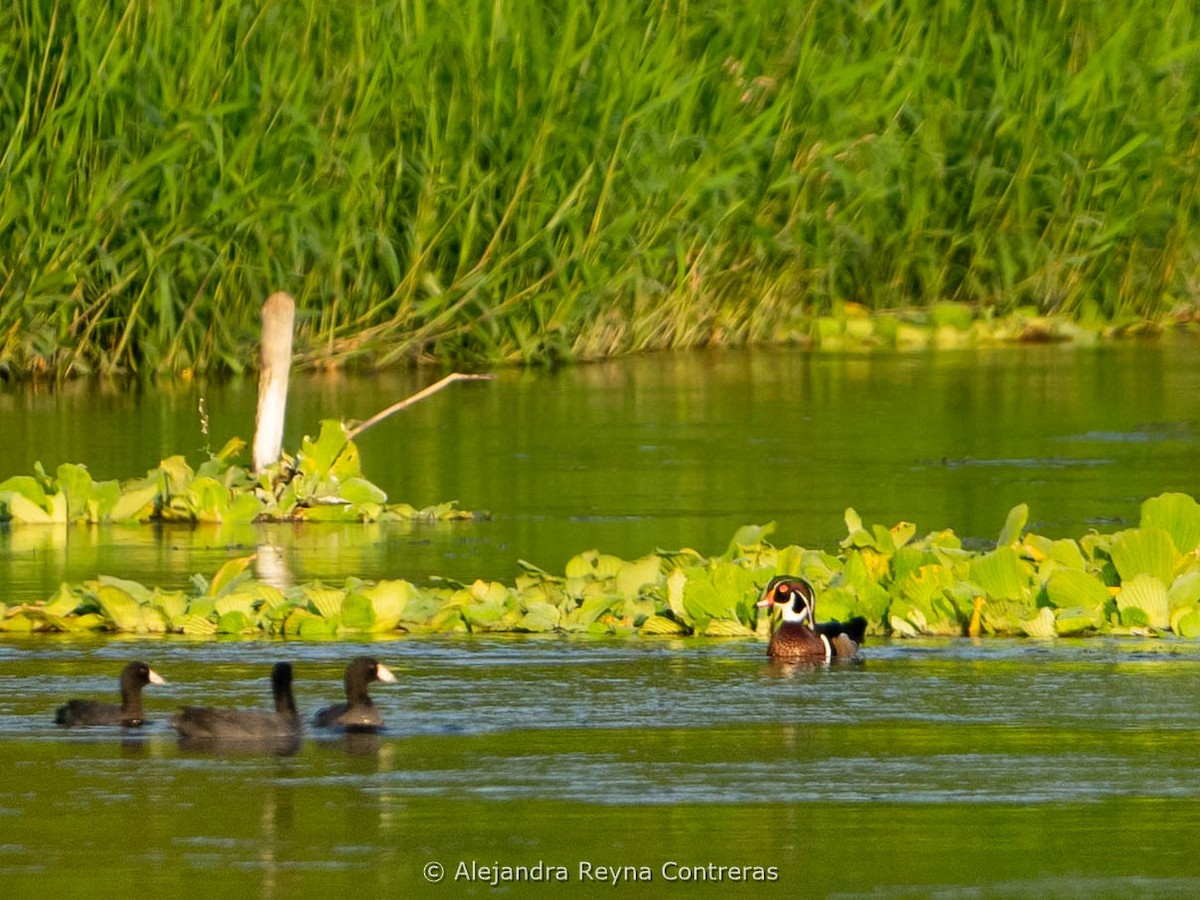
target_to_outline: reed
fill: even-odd
[[[13,373],[241,371],[257,332],[258,307],[276,289],[297,298],[297,344],[302,363],[382,365],[416,359],[512,362],[594,357],[640,349],[773,340],[849,303],[890,311],[954,300],[991,315],[1027,308],[1084,318],[1156,317],[1178,303],[1196,303],[1200,175],[1200,13],[1185,0],[976,4],[906,0],[781,3],[750,0],[733,10],[675,0],[592,4],[400,2],[182,3],[14,0],[0,7],[0,366]]]

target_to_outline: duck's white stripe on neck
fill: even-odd
[[[818,634],[824,646],[825,654],[825,660],[830,661],[832,657],[832,650],[830,642],[826,635],[822,634]]]

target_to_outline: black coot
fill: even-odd
[[[383,721],[368,693],[368,685],[375,681],[394,683],[396,679],[393,673],[374,658],[362,656],[354,658],[346,667],[344,678],[345,693],[348,701],[320,709],[313,718],[313,726],[324,728],[334,728],[354,732],[373,732],[383,728]]]
[[[123,668],[120,678],[121,704],[117,704],[90,700],[72,699],[56,710],[55,723],[64,726],[117,725],[136,727],[144,724],[141,690],[146,684],[164,684],[165,680],[143,662],[131,662]]]
[[[292,666],[282,661],[273,667],[271,679],[275,703],[275,712],[208,707],[184,707],[172,717],[170,724],[182,737],[192,739],[259,740],[299,736],[302,727],[291,690]]]

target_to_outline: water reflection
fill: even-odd
[[[1200,347],[1194,336],[1178,335],[1153,343],[1092,347],[1030,347],[861,358],[814,356],[783,349],[651,356],[549,372],[504,372],[494,382],[457,386],[365,433],[360,444],[366,473],[395,499],[422,506],[457,498],[465,508],[492,510],[495,519],[436,527],[399,525],[168,529],[0,529],[0,579],[18,599],[47,597],[62,580],[83,580],[103,571],[173,588],[263,544],[278,547],[290,576],[301,580],[345,578],[512,578],[521,557],[557,571],[573,555],[592,546],[633,559],[658,546],[720,552],[741,524],[777,521],[779,540],[832,548],[844,535],[843,510],[853,505],[868,522],[915,521],[922,532],[951,526],[964,538],[994,539],[1012,505],[1029,503],[1033,527],[1052,536],[1081,534],[1092,521],[1135,521],[1142,498],[1167,490],[1194,491]],[[128,478],[183,450],[196,463],[204,445],[195,410],[199,395],[205,396],[214,445],[252,428],[255,393],[252,382],[236,381],[155,391],[93,392],[77,382],[56,393],[42,388],[0,386],[0,475],[29,472],[38,459],[49,469],[64,461],[84,461],[95,478]],[[312,374],[295,378],[286,441],[292,447],[324,417],[364,418],[433,378],[421,372],[365,376]]]
[[[181,735],[178,739],[179,748],[187,753],[221,756],[257,756],[262,755],[291,756],[298,752],[302,743],[302,735],[287,735],[256,737],[222,737]]]

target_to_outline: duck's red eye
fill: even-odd
[[[788,583],[784,582],[776,586],[775,593],[777,597],[785,597],[793,591],[792,586]]]

